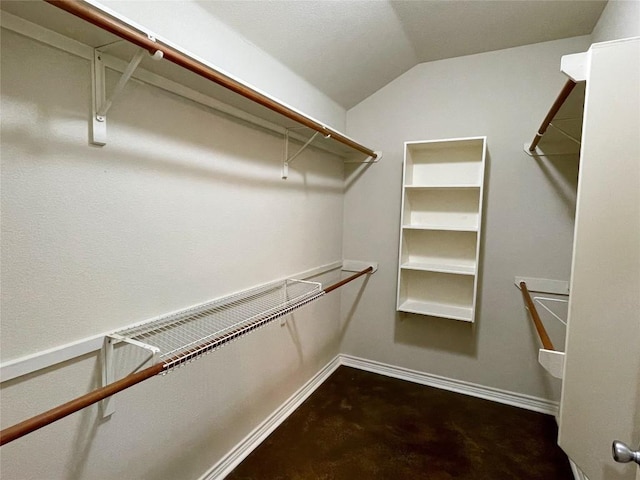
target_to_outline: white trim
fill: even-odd
[[[243,461],[262,441],[280,425],[340,366],[346,366],[411,382],[438,388],[546,414],[556,415],[558,408],[557,402],[462,381],[390,365],[345,354],[339,354],[269,416],[202,476],[198,480],[221,480]],[[580,470],[571,461],[571,467],[577,480],[588,480],[583,474],[580,478],[576,472]]]
[[[480,385],[468,382],[386,364],[349,355],[341,354],[340,359],[341,365],[347,366],[395,378],[476,397],[541,413],[556,415],[558,411],[558,402],[548,400],[523,394]]]
[[[224,478],[236,467],[283,422],[342,364],[339,354],[306,383],[259,425],[198,480],[215,480]]]
[[[571,458],[569,458],[569,461],[572,472],[575,480],[589,480],[579,467],[575,464]]]
[[[61,363],[65,362],[98,350],[102,347],[104,337],[113,331],[109,331],[62,345],[14,359],[5,362],[0,365],[0,383]],[[343,261],[337,261],[310,269],[287,277],[301,279],[305,280],[338,269],[343,265]],[[121,328],[127,328],[126,325]]]
[[[38,352],[5,362],[0,365],[0,383],[70,360],[97,351],[102,347],[103,339],[109,332],[104,333]]]
[[[563,378],[565,358],[565,353],[553,350],[548,350],[540,347],[538,354],[538,362],[554,377],[559,379]]]
[[[587,52],[582,52],[580,53],[565,55],[561,57],[561,71],[576,83],[586,81],[587,71],[588,71],[589,57]]]

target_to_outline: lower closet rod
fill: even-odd
[[[52,423],[141,382],[166,371],[179,358],[175,357],[142,370],[103,387],[95,390],[43,413],[0,431],[0,446],[10,442]],[[199,350],[209,345],[218,347],[273,320],[289,313],[296,308],[305,305],[309,301],[305,301],[297,305],[269,315],[267,319],[259,318],[237,330],[227,333],[221,338],[219,337],[208,341],[178,355],[181,358],[193,351]],[[332,291],[350,282],[363,275],[373,272],[373,266],[369,267],[353,275],[322,290],[314,299]]]
[[[549,350],[555,350],[553,345],[540,318],[536,308],[532,300],[525,282],[523,281],[519,283],[523,298],[527,306],[542,344],[544,349]]]

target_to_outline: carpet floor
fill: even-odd
[[[510,406],[387,377],[343,366],[338,369],[292,414],[226,478],[230,480],[300,480],[419,479],[442,480],[457,479],[482,480],[572,480],[573,476],[566,456],[556,444],[557,429],[554,417]]]

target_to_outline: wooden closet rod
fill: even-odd
[[[373,268],[374,267],[370,266],[365,269],[347,278],[328,287],[323,290],[325,294],[329,293],[334,290],[348,283],[365,274],[373,272]]]
[[[531,153],[535,150],[539,142],[546,131],[549,125],[576,85],[576,83],[572,80],[568,80],[563,87],[561,91],[549,110],[531,144],[528,149]]]
[[[525,282],[523,281],[519,283],[523,298],[527,306],[544,349],[549,350],[555,350],[553,345],[539,316],[528,290]]]
[[[162,44],[151,39],[146,35],[123,22],[81,1],[75,0],[44,0],[47,2],[121,38],[148,51],[152,55],[157,51],[161,51],[165,59],[200,76],[216,83],[248,99],[311,129],[331,138],[374,159],[377,158],[377,154],[372,150],[358,143],[336,131],[266,96],[171,47]]]
[[[92,391],[86,394],[43,413],[0,431],[0,446],[4,445],[89,406],[150,378],[169,370],[173,362],[177,357],[159,363],[98,389]],[[198,351],[207,345],[216,343],[216,347],[221,346],[238,337],[265,324],[264,318],[259,318],[237,330],[226,333],[223,337],[215,338],[192,348],[190,351]],[[355,274],[324,289],[320,294],[326,294],[350,282],[363,275],[373,272],[373,267],[369,267]],[[282,314],[273,314],[269,316],[269,321],[288,313],[292,310],[287,308]],[[187,351],[180,354],[181,358],[190,353]]]

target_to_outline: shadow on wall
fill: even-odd
[[[394,339],[395,343],[410,345],[428,349],[445,351],[471,357],[477,357],[477,338],[475,325],[467,322],[428,316],[397,312]]]
[[[97,147],[86,142],[79,142],[76,135],[59,135],[54,120],[69,123],[75,128],[89,129],[87,120],[71,108],[39,106],[35,118],[11,117],[3,120],[3,146],[13,149],[24,157],[41,157],[55,151],[55,162],[85,162],[89,157],[92,162],[101,162],[111,169],[116,164],[132,170],[146,169],[153,175],[160,173],[206,182],[222,182],[233,185],[280,189],[285,185],[288,189],[340,193],[344,190],[337,166],[327,170],[326,161],[343,163],[341,159],[312,146],[301,155],[292,171],[313,175],[314,183],[281,180],[282,157],[281,148],[282,137],[274,132],[176,96],[162,96],[152,88],[148,91],[137,85],[129,94],[135,100],[119,106],[110,119],[109,140],[105,147]],[[27,111],[32,101],[16,96],[13,101],[24,104]],[[154,105],[159,114],[151,115],[140,105]],[[11,97],[11,93],[3,92],[3,96]]]
[[[363,296],[370,279],[371,275],[365,275],[364,280],[361,285],[354,300],[352,302],[349,310],[346,316],[343,324],[340,329],[339,333],[339,337],[341,342],[343,341],[347,331],[348,327],[352,320],[357,310],[357,308]]]
[[[541,170],[561,199],[566,207],[566,213],[572,222],[575,217],[579,163],[579,154],[573,154],[571,155],[535,156],[534,157]]]

